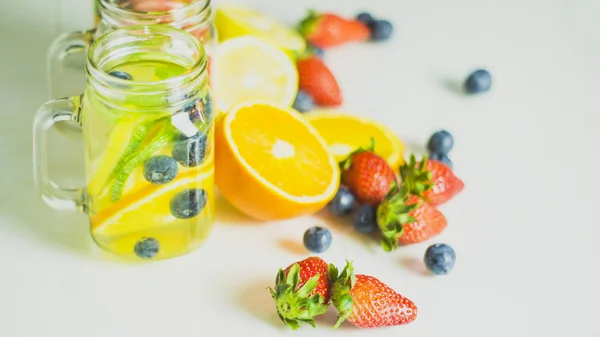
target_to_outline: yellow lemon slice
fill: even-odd
[[[332,109],[333,110],[318,110],[304,114],[306,118],[325,140],[331,153],[332,153],[338,162],[343,160],[352,152],[361,147],[368,147],[373,137],[375,144],[374,151],[385,159],[395,171],[399,165],[403,163],[403,158],[404,146],[400,139],[390,130],[383,125],[373,120],[358,117]]]
[[[286,50],[295,55],[302,53],[306,47],[305,39],[295,30],[285,25],[274,19],[252,10],[245,8],[234,6],[222,6],[217,9],[215,17],[215,25],[217,30],[217,34],[220,42],[230,39],[242,36],[252,36],[260,38],[278,47]]]
[[[253,101],[263,101],[284,106],[292,106],[298,89],[298,74],[294,62],[280,49],[257,38],[248,36],[227,40],[219,47],[213,60],[212,87],[217,107],[221,112],[227,112],[233,105]]]

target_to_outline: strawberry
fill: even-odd
[[[367,25],[357,20],[347,19],[335,14],[329,13],[318,13],[314,11],[309,11],[308,15],[301,21],[299,30],[308,42],[323,49],[331,47],[337,46],[351,42],[359,42],[368,40],[370,37],[370,31]]]
[[[329,275],[329,265],[325,261],[318,257],[310,257],[289,266],[284,270],[280,269],[278,272],[274,289],[269,288],[271,295],[275,301],[279,317],[283,323],[296,330],[301,322],[307,323],[314,327],[315,325],[313,317],[322,314],[326,312],[330,301],[331,287]]]
[[[352,192],[361,204],[369,204],[375,206],[379,205],[396,182],[396,176],[393,170],[389,165],[386,160],[373,152],[374,144],[372,143],[370,147],[366,149],[360,149],[350,154],[348,158],[341,164],[343,182]]]
[[[302,59],[297,62],[297,66],[299,77],[299,88],[310,95],[319,106],[337,106],[342,104],[343,98],[338,83],[333,74],[321,59],[315,56]]]
[[[379,280],[374,277],[360,274],[354,275],[352,264],[348,261],[346,266],[339,276],[336,268],[330,268],[330,276],[332,280],[332,302],[338,311],[338,320],[334,328],[338,327],[345,320],[358,327],[365,328],[370,328],[402,325],[410,323],[417,318],[418,308],[411,300],[403,296]]]
[[[404,186],[399,188],[395,187],[386,197],[384,201],[380,204],[377,210],[377,222],[382,234],[382,246],[386,252],[393,251],[398,247],[398,243],[409,244],[423,242],[441,233],[447,227],[447,221],[444,215],[434,206],[421,200],[418,196],[411,194]]]
[[[408,186],[410,193],[420,196],[432,205],[439,205],[448,201],[464,189],[464,184],[462,180],[455,176],[451,168],[439,161],[433,160],[428,160],[425,156],[421,162],[417,162],[414,155],[411,155],[410,161],[401,166],[399,171],[405,186]]]

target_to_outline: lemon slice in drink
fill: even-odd
[[[170,202],[177,193],[187,189],[193,189],[204,190],[209,197],[214,194],[214,177],[212,169],[215,157],[211,155],[201,166],[181,172],[175,180],[165,185],[159,185],[147,184],[126,195],[118,202],[100,211],[91,218],[92,230],[95,234],[110,236],[124,235],[141,231],[154,229],[158,226],[167,226],[179,220],[171,215]],[[210,212],[210,207],[206,207],[206,211]]]
[[[135,130],[140,124],[140,120],[133,118],[122,118],[114,127],[109,134],[107,144],[103,154],[95,164],[95,168],[94,173],[87,186],[87,193],[93,196],[99,196],[108,185],[110,176],[113,170],[121,157],[126,151],[135,135]]]
[[[217,107],[222,112],[227,112],[231,106],[252,101],[261,101],[284,106],[292,106],[298,89],[298,74],[295,64],[284,51],[258,38],[246,36],[230,39],[220,45],[213,60],[213,66],[212,87]]]
[[[250,35],[260,38],[293,54],[300,54],[306,49],[306,43],[302,36],[295,30],[281,23],[276,20],[246,8],[230,6],[223,6],[217,9],[215,17],[215,23],[217,30],[217,34],[220,42],[233,38]]]

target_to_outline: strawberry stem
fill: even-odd
[[[338,319],[333,328],[334,329],[338,328],[344,320],[352,315],[353,305],[353,300],[350,292],[356,282],[356,277],[354,273],[354,269],[350,261],[346,260],[346,265],[340,274],[336,267],[330,264],[329,271],[329,275],[332,282],[332,302],[338,312]]]
[[[403,235],[403,225],[414,222],[416,219],[408,214],[417,209],[421,204],[407,204],[410,195],[409,190],[402,186],[394,185],[383,201],[378,207],[377,212],[377,223],[382,235],[382,239],[381,244],[384,251],[389,252],[396,250],[398,247],[398,239]]]
[[[299,24],[297,29],[303,37],[308,38],[316,29],[319,22],[321,18],[319,13],[314,10],[309,10],[307,15]]]
[[[399,171],[403,184],[410,194],[416,195],[425,200],[423,193],[432,189],[434,184],[431,182],[432,176],[431,172],[426,169],[427,160],[427,156],[423,156],[421,162],[417,162],[414,154],[411,154],[409,161],[400,166]]]
[[[295,330],[299,328],[300,323],[306,323],[315,328],[314,316],[323,314],[327,311],[328,305],[324,304],[324,298],[318,294],[309,296],[310,293],[317,287],[320,275],[318,274],[309,279],[303,286],[299,288],[300,278],[300,268],[299,264],[294,264],[290,269],[286,277],[283,268],[278,271],[275,285],[275,289],[269,288],[268,289],[276,304],[276,308],[280,319],[283,323]]]

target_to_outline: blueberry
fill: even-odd
[[[194,123],[201,121],[209,125],[212,117],[212,102],[211,97],[212,96],[208,95],[201,99],[195,100],[183,106],[183,111],[188,113],[191,122]]]
[[[111,76],[125,80],[129,80],[129,81],[133,80],[133,76],[130,74],[126,72],[122,71],[113,71],[108,74],[111,75]]]
[[[314,253],[321,253],[327,250],[330,246],[332,241],[332,237],[331,233],[328,229],[317,226],[315,226],[308,229],[304,234],[303,241],[306,248],[310,251]]]
[[[376,41],[381,41],[389,39],[391,37],[393,30],[393,26],[390,21],[384,20],[377,20],[372,22],[369,26],[371,33],[371,40]]]
[[[368,26],[373,22],[375,21],[375,20],[371,14],[366,12],[361,12],[356,16],[356,20],[357,20]]]
[[[352,210],[355,202],[355,198],[351,191],[345,186],[340,186],[335,196],[330,202],[328,206],[330,210],[333,214],[337,216],[341,216],[349,214]]]
[[[201,111],[198,106],[199,100],[196,100],[192,102],[187,104],[183,106],[183,111],[187,113],[191,122],[196,123],[203,120],[203,115]]]
[[[357,210],[355,215],[353,224],[356,231],[366,234],[374,232],[378,229],[377,220],[377,211],[376,207],[366,204],[360,206]]]
[[[428,158],[428,159],[433,160],[435,160],[441,162],[446,165],[450,168],[452,169],[453,168],[453,164],[451,160],[448,157],[448,156],[436,153],[429,153]]]
[[[206,195],[206,191],[202,189],[185,189],[174,196],[170,203],[170,210],[172,215],[179,219],[190,219],[201,213],[205,206],[207,201]]]
[[[324,50],[321,48],[315,45],[309,44],[307,49],[313,53],[311,54],[319,58],[323,58],[324,56]]]
[[[314,101],[311,95],[301,90],[299,90],[293,105],[293,108],[300,112],[304,112],[311,111],[314,107]]]
[[[435,244],[426,249],[424,260],[426,266],[428,270],[432,273],[436,275],[445,275],[449,273],[453,268],[455,264],[456,259],[456,255],[454,250],[448,245],[444,244]]]
[[[182,138],[173,144],[172,153],[173,158],[183,166],[188,167],[195,167],[199,165],[203,162],[205,158],[207,135],[200,131],[197,134],[189,138],[185,138],[182,134]]]
[[[134,253],[139,257],[143,259],[151,259],[155,257],[159,253],[160,249],[160,244],[158,240],[154,238],[142,238],[135,243],[134,248]]]
[[[479,69],[470,74],[466,80],[464,86],[467,93],[474,94],[486,92],[491,88],[492,84],[492,79],[491,75],[488,71],[483,69]]]
[[[176,161],[171,157],[164,155],[160,155],[149,158],[145,161],[143,169],[143,173],[146,180],[153,184],[165,184],[171,181],[175,178],[178,173],[178,166]]]
[[[427,144],[427,150],[432,153],[436,153],[442,155],[447,155],[452,149],[454,145],[454,140],[452,134],[445,130],[441,130],[434,133],[430,138]]]

